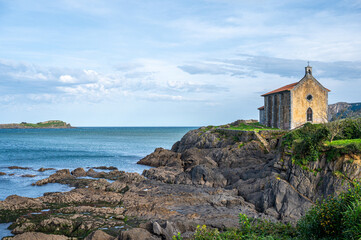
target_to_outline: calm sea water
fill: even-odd
[[[38,187],[30,185],[34,182],[47,177],[56,171],[37,172],[40,167],[60,169],[67,168],[71,170],[80,167],[86,168],[100,166],[114,166],[121,170],[140,173],[149,167],[135,164],[137,161],[153,151],[157,147],[161,147],[170,149],[173,143],[180,139],[188,131],[195,128],[184,127],[95,127],[93,128],[55,129],[0,129],[0,172],[4,172],[8,174],[15,174],[12,176],[6,175],[0,177],[0,201],[12,194],[16,194],[21,196],[34,197],[41,196],[44,192],[57,191],[66,191],[70,189],[66,186],[58,184],[50,184]],[[7,168],[10,166],[18,166],[32,168],[28,170],[11,170]],[[37,176],[33,178],[20,177],[25,174],[32,174]]]

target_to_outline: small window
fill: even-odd
[[[311,108],[308,108],[307,113],[307,120],[308,122],[312,122],[313,120],[313,112]]]
[[[310,94],[306,97],[308,101],[311,101],[313,98],[314,97]]]

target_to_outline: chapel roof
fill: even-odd
[[[274,90],[265,94],[261,95],[262,96],[266,96],[272,94],[281,92],[285,91],[289,91],[295,87],[299,82],[295,82],[297,83],[291,83],[293,84],[286,85],[280,88]]]

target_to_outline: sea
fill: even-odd
[[[175,142],[181,139],[184,134],[190,130],[197,128],[195,127],[77,127],[79,128],[61,129],[0,129],[0,171],[7,174],[0,177],[0,200],[4,200],[7,196],[15,194],[20,196],[29,197],[38,197],[47,192],[57,192],[68,191],[73,189],[67,186],[55,183],[48,184],[43,186],[32,186],[31,184],[52,174],[57,170],[66,168],[72,170],[78,167],[82,167],[86,170],[93,167],[106,166],[113,166],[123,171],[141,173],[150,167],[135,164],[138,160],[153,152],[155,148],[159,147],[170,149]],[[10,231],[6,229],[9,224],[0,224],[0,239],[4,236],[10,235]],[[38,168],[54,168],[54,170],[39,172]],[[17,166],[29,169],[8,169],[12,166]],[[25,174],[36,175],[35,177],[24,177]]]

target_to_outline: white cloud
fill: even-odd
[[[61,75],[59,78],[60,81],[64,83],[76,83],[77,81],[78,80],[69,75]]]

